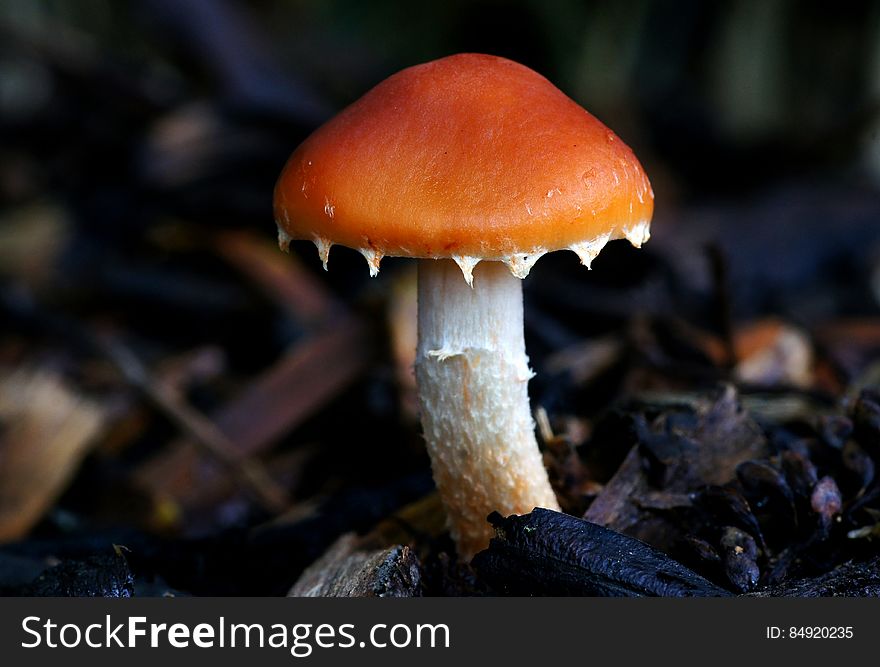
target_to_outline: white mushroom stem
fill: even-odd
[[[502,262],[485,261],[474,269],[474,288],[468,286],[454,260],[419,260],[418,295],[418,343],[416,369],[423,428],[435,481],[447,513],[449,527],[461,558],[467,560],[487,546],[493,532],[485,517],[495,510],[503,515],[528,513],[535,507],[559,509],[536,442],[527,389],[530,371],[524,345],[522,284]]]

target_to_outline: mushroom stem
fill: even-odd
[[[524,345],[522,284],[502,262],[482,261],[474,270],[474,288],[469,287],[454,260],[419,260],[418,295],[418,347],[415,365],[424,434],[432,464],[434,478],[447,513],[447,520],[460,557],[466,561],[489,544],[493,531],[485,517],[494,510],[504,515],[529,513],[534,507],[560,508],[550,486],[535,437],[527,389],[531,375]]]

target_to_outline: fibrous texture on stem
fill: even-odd
[[[558,509],[536,442],[527,389],[531,373],[524,347],[522,285],[501,262],[483,262],[475,269],[473,289],[463,282],[459,268],[452,260],[421,260],[419,266],[419,336],[416,369],[424,433],[437,486],[447,512],[450,529],[462,558],[467,559],[486,546],[493,532],[485,517],[494,510],[504,515],[527,513],[535,507]]]

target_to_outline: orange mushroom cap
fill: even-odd
[[[608,240],[625,237],[637,245],[647,239],[654,198],[648,178],[632,151],[612,131],[536,72],[513,61],[489,55],[459,54],[406,69],[383,81],[309,136],[290,157],[275,187],[274,207],[282,245],[294,239],[315,240],[325,262],[330,245],[340,244],[361,250],[375,269],[384,255],[456,259],[464,270],[480,260],[504,260],[519,277],[546,251],[571,248],[587,266]]]

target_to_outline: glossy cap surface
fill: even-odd
[[[282,243],[295,239],[314,240],[325,262],[332,243],[359,249],[376,272],[382,255],[456,259],[467,276],[478,260],[502,260],[521,278],[542,253],[565,248],[573,249],[587,266],[608,240],[625,237],[638,246],[648,238],[654,197],[647,177],[633,152],[609,129],[535,71],[512,61],[488,55],[460,54],[405,69],[382,82],[313,133],[296,149],[282,172],[275,189],[275,215]]]

